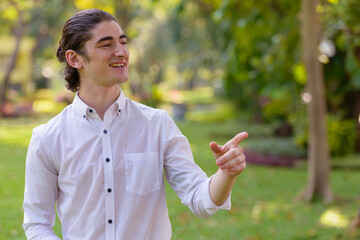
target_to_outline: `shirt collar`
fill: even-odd
[[[126,98],[126,96],[125,96],[123,91],[122,91],[120,87],[120,94],[118,98],[115,102],[116,106],[117,114],[120,115],[120,114],[123,110],[125,106]]]
[[[87,118],[93,114],[96,114],[94,109],[87,105],[79,96],[79,92],[77,92],[74,99],[72,104],[76,112],[81,115],[84,119],[89,119]],[[122,90],[120,88],[120,94],[116,101],[113,103],[109,109],[116,109],[116,114],[118,115],[124,110],[126,98]]]

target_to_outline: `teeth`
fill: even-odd
[[[119,63],[117,64],[112,64],[109,66],[114,67],[123,67],[126,65],[123,63]]]

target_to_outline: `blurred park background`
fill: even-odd
[[[291,239],[360,239],[360,152],[360,2],[356,0],[304,0],[300,1],[282,0],[102,0],[0,0],[0,239],[25,239],[22,228],[25,156],[33,127],[46,122],[73,101],[74,94],[65,89],[61,65],[55,57],[63,23],[78,10],[98,7],[115,15],[129,39],[130,57],[130,81],[121,86],[127,97],[153,107],[167,109],[190,141],[196,162],[210,175],[217,170],[208,147],[210,141],[224,143],[239,131],[248,131],[250,136],[244,143],[248,164],[247,170],[240,176],[232,194],[233,205],[230,212],[220,212],[210,219],[198,220],[184,207],[171,189],[167,186],[167,201],[173,229],[173,239],[242,239],[246,240]],[[54,230],[61,237],[61,225],[58,220]]]

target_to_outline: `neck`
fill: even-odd
[[[86,104],[95,109],[95,110],[101,119],[103,120],[106,111],[116,100],[119,96],[120,92],[120,90],[119,86],[115,85],[111,87],[93,86],[89,87],[85,86],[80,86],[79,95],[79,96]]]

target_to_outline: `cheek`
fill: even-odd
[[[125,54],[127,55],[128,58],[130,55],[129,48],[126,44],[124,47]]]

